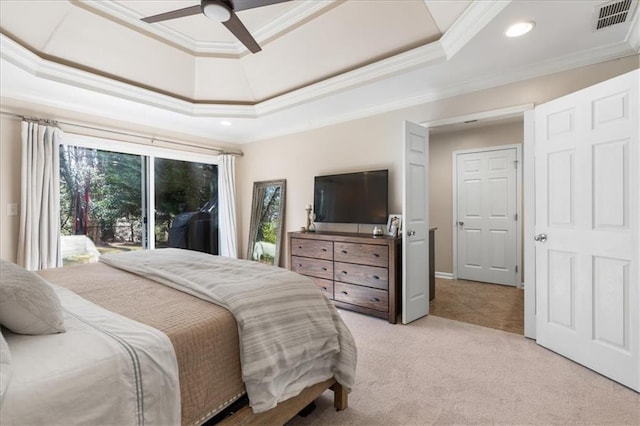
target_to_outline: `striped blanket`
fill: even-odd
[[[315,286],[311,280],[287,270],[254,262],[211,255],[199,252],[176,249],[161,249],[106,255],[101,257],[101,261],[117,268],[135,273],[228,309],[235,316],[240,336],[242,375],[253,411],[257,413],[271,409],[279,402],[295,396],[308,386],[333,377],[349,391],[355,382],[356,350],[353,338],[333,305]]]

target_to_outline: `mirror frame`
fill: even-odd
[[[263,202],[260,196],[260,189],[279,185],[281,194],[280,197],[280,205],[278,211],[279,218],[280,218],[276,232],[276,248],[273,266],[280,266],[280,259],[282,239],[284,224],[284,220],[286,197],[286,179],[254,182],[253,187],[251,211],[249,235],[246,259],[253,260],[252,256],[256,240],[258,228],[258,224],[255,218],[259,218]]]

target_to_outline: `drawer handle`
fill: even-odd
[[[302,249],[302,246],[299,245],[298,248],[301,249]]]
[[[381,300],[379,299],[380,298],[375,297],[371,298],[371,301],[374,302],[378,302]]]
[[[373,275],[373,279],[378,280],[380,279],[380,277],[376,275]]]
[[[348,292],[346,291],[341,291],[342,294],[347,295],[348,295]]]
[[[345,254],[349,253],[345,250],[341,250],[341,253]]]
[[[381,256],[380,255],[376,253],[374,253],[373,256],[377,258]]]
[[[325,267],[320,268],[324,271],[327,271],[327,268]]]
[[[324,252],[327,252],[327,249],[325,248],[320,249]]]
[[[326,291],[329,289],[325,286],[324,286],[321,288],[325,291]]]
[[[299,263],[297,265],[298,267],[302,267],[303,265]]]
[[[342,274],[346,275],[349,273],[346,271],[341,271]]]

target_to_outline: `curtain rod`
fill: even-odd
[[[220,148],[210,147],[184,142],[176,141],[144,135],[95,127],[74,123],[57,120],[45,119],[18,114],[2,111],[0,111],[0,114],[16,117],[26,121],[30,121],[52,125],[58,127],[62,125],[75,127],[104,132],[120,135],[133,137],[148,140],[153,144],[155,141],[188,147],[215,151],[220,155],[230,155],[242,157],[244,154],[240,151],[228,151]]]

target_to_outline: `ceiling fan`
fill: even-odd
[[[152,23],[184,17],[202,13],[210,19],[220,22],[241,42],[253,53],[259,52],[261,48],[238,17],[235,12],[284,2],[289,0],[201,0],[201,4],[159,14],[143,18],[141,20],[148,23]]]

